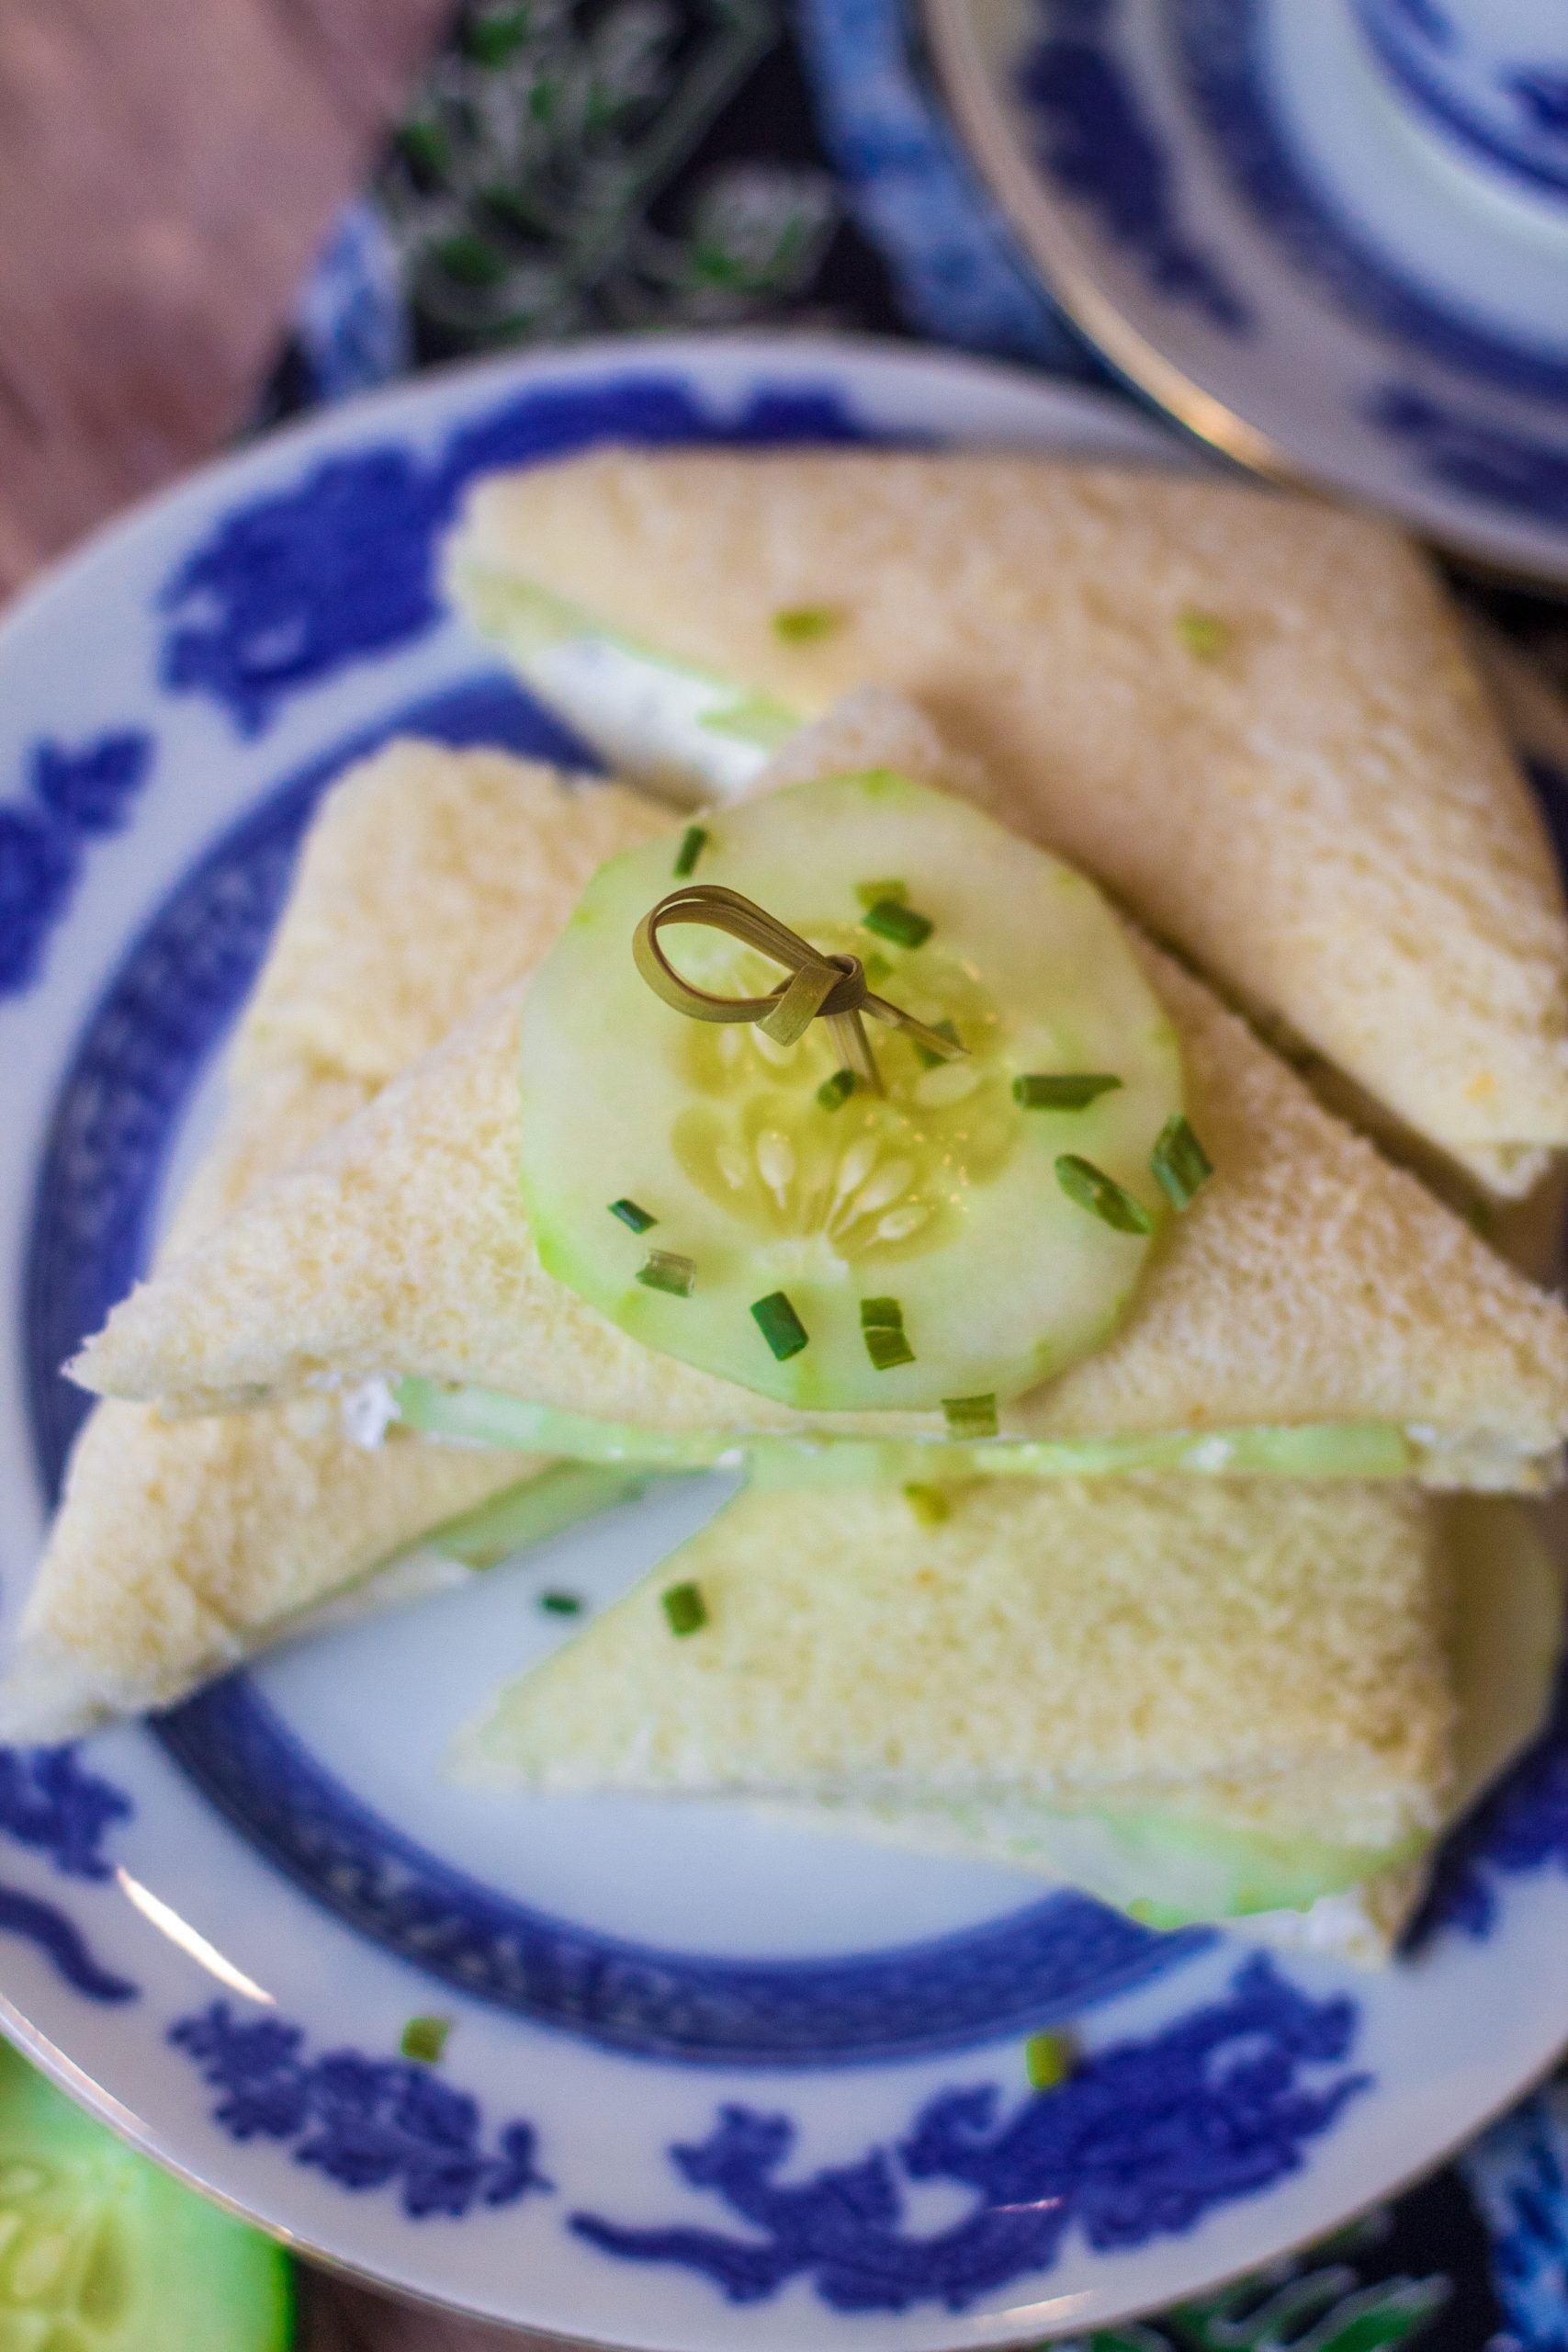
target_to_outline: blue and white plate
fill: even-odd
[[[1568,583],[1568,216],[1500,192],[1411,130],[1357,21],[1355,0],[921,0],[949,92],[980,167],[1057,297],[1111,360],[1190,428],[1247,465],[1325,487],[1389,511],[1451,549],[1521,575]]]
[[[1568,1728],[1523,1770],[1453,1860],[1420,1950],[1380,1979],[1315,1959],[1265,1959],[1208,1932],[1167,1937],[1020,1876],[757,1825],[717,1807],[493,1799],[445,1787],[437,1765],[449,1734],[499,1677],[554,1638],[535,1598],[547,1585],[606,1600],[699,1521],[720,1487],[675,1485],[454,1596],[297,1646],[209,1690],[158,1724],[63,1750],[0,1751],[0,2022],[96,2112],[215,2195],[308,2250],[423,2298],[601,2343],[693,2352],[923,2352],[1084,2328],[1184,2295],[1319,2232],[1433,2161],[1535,2077],[1568,2033]],[[398,727],[547,750],[560,738],[434,601],[431,547],[469,475],[612,436],[653,442],[949,438],[1168,460],[1171,444],[1108,402],[959,360],[845,343],[744,339],[594,348],[428,379],[270,440],[141,511],[60,571],[0,628],[0,1065],[6,1088],[0,1133],[0,1566],[7,1614],[22,1592],[81,1400],[54,1370],[142,1261],[168,1170],[200,1128],[212,1057],[254,972],[316,795],[345,760]],[[1029,2030],[1068,2018],[1086,2059],[1065,2088],[1031,2092],[1021,2047]],[[456,2021],[438,2067],[397,2056],[403,2024],[433,2011]]]

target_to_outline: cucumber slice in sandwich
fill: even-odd
[[[1011,1397],[1101,1346],[1124,1311],[1169,1205],[1156,1175],[1156,1148],[1183,1112],[1176,1035],[1115,919],[1086,880],[961,803],[886,770],[781,789],[714,818],[700,848],[700,879],[744,894],[829,955],[870,957],[872,983],[903,1012],[962,1042],[963,1058],[943,1060],[894,1027],[868,1023],[886,1095],[854,1083],[824,1022],[783,1046],[754,1026],[692,1021],[651,993],[633,964],[629,944],[640,921],[672,887],[668,844],[632,849],[601,867],[529,992],[521,1026],[523,1192],[543,1265],[635,1339],[800,1409],[934,1409],[948,1400]],[[778,967],[723,933],[690,925],[670,949],[682,976],[712,996],[765,997],[782,978]]]
[[[680,802],[738,795],[753,781],[774,751],[799,727],[798,714],[776,696],[749,691],[720,674],[671,658],[658,648],[602,629],[591,613],[526,581],[476,572],[469,584],[469,615],[485,634],[500,643],[521,677],[600,758],[612,774],[634,775]]]
[[[284,2250],[209,2204],[88,2118],[6,2044],[0,2049],[0,2343],[38,2352],[285,2352],[294,2336],[291,2273]]]
[[[983,1442],[766,1434],[737,1439],[720,1432],[681,1435],[573,1414],[484,1388],[449,1385],[411,1375],[394,1384],[397,1414],[412,1430],[435,1439],[467,1446],[535,1449],[590,1464],[679,1471],[747,1464],[751,1484],[787,1487],[964,1482],[979,1476],[1087,1477],[1136,1470],[1359,1481],[1408,1478],[1423,1467],[1421,1445],[1398,1426],[1376,1421],[1171,1430],[1142,1436],[1042,1440],[1000,1437]]]

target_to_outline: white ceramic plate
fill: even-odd
[[[1568,212],[1555,224],[1463,173],[1412,134],[1382,84],[1348,0],[922,0],[948,93],[980,168],[1056,296],[1113,362],[1196,433],[1249,466],[1313,482],[1393,513],[1454,550],[1523,576],[1568,582]]]
[[[1314,2234],[1434,2161],[1543,2069],[1568,2030],[1568,1741],[1548,1747],[1448,1873],[1445,1917],[1418,1955],[1379,1980],[1313,1960],[1263,1961],[1217,1936],[1165,1937],[1012,1874],[756,1826],[716,1808],[494,1800],[443,1787],[435,1765],[451,1730],[499,1676],[555,1637],[535,1598],[547,1585],[606,1600],[701,1520],[720,1487],[671,1486],[454,1597],[296,1646],[165,1718],[70,1751],[0,1751],[0,2019],[71,2091],[169,2165],[299,2245],[423,2298],[582,2338],[681,2352],[906,2352],[1087,2328],[1178,2298]],[[79,1400],[53,1371],[141,1261],[166,1171],[200,1124],[209,1058],[254,970],[314,794],[352,752],[400,725],[539,748],[558,739],[431,598],[430,547],[459,484],[479,465],[620,438],[942,437],[1161,460],[1170,445],[1111,404],[962,360],[847,343],[747,339],[603,346],[431,379],[282,435],[210,470],[105,536],[16,610],[1,630],[0,1122],[0,1562],[8,1612],[23,1589]],[[1023,2080],[1023,2035],[1069,2018],[1087,2058],[1066,2088],[1037,2098]],[[434,2009],[456,2019],[439,2068],[395,2056],[404,2021]]]

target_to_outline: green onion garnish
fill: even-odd
[[[451,2020],[444,2017],[421,2015],[410,2018],[404,2026],[400,2040],[400,2050],[403,2057],[423,2064],[435,2064],[441,2059],[451,2028]]]
[[[578,1596],[559,1590],[547,1590],[538,1594],[538,1606],[544,1612],[565,1616],[582,1613],[584,1604]]]
[[[941,1401],[949,1434],[956,1438],[968,1439],[992,1437],[998,1433],[997,1401],[994,1392],[983,1395],[958,1398],[945,1398]]]
[[[1186,1117],[1176,1114],[1165,1124],[1150,1156],[1150,1167],[1163,1192],[1178,1213],[1185,1210],[1213,1172],[1213,1165]]]
[[[1189,605],[1179,613],[1176,619],[1177,633],[1188,650],[1197,659],[1207,662],[1219,661],[1231,647],[1233,633],[1229,625],[1216,614]]]
[[[931,920],[895,899],[884,898],[873,904],[862,918],[863,927],[904,948],[914,949],[924,944],[934,929]]]
[[[753,1303],[750,1311],[776,1360],[784,1361],[804,1350],[808,1343],[808,1334],[785,1294],[780,1290]]]
[[[622,1197],[609,1204],[610,1212],[634,1232],[639,1234],[649,1229],[658,1222],[655,1217],[629,1198]]]
[[[1015,1077],[1012,1091],[1015,1101],[1025,1109],[1047,1109],[1074,1112],[1085,1108],[1100,1095],[1120,1089],[1124,1083],[1119,1077],[1108,1074],[1071,1073],[1057,1074],[1032,1073]]]
[[[1153,1222],[1146,1208],[1115,1181],[1086,1159],[1069,1154],[1057,1157],[1055,1167],[1061,1188],[1072,1200],[1114,1229],[1133,1234],[1147,1235],[1153,1232]]]
[[[1049,2030],[1033,2033],[1025,2041],[1024,2056],[1027,2077],[1033,2089],[1043,2092],[1059,2087],[1073,2074],[1077,2054],[1070,2038],[1063,2033]]]
[[[692,1259],[682,1254],[652,1249],[637,1273],[636,1279],[646,1286],[680,1297],[690,1297],[694,1284],[695,1265]]]
[[[898,1301],[888,1296],[862,1301],[860,1308],[861,1324],[866,1351],[874,1369],[888,1369],[915,1360],[915,1353],[904,1331],[902,1308]]]
[[[948,1494],[939,1486],[916,1482],[906,1484],[903,1488],[905,1498],[917,1520],[926,1525],[937,1524],[950,1517],[953,1506]]]
[[[863,910],[869,910],[884,902],[904,902],[908,897],[908,885],[903,879],[888,878],[860,883],[855,886],[855,897]]]
[[[788,607],[774,614],[772,624],[775,635],[785,643],[807,642],[832,635],[841,624],[841,614],[830,605]]]
[[[836,1111],[847,1101],[855,1089],[856,1080],[853,1072],[847,1069],[839,1069],[817,1089],[816,1099],[820,1107],[829,1112]]]
[[[891,961],[878,951],[874,951],[863,960],[864,975],[868,982],[874,988],[890,976],[895,968]]]
[[[708,1611],[700,1588],[695,1582],[686,1582],[666,1589],[660,1597],[671,1632],[679,1638],[689,1635],[708,1623]]]
[[[947,1058],[936,1053],[918,1041],[913,1039],[914,1051],[919,1062],[928,1069],[941,1065]],[[955,1025],[951,1019],[946,1018],[931,1025],[935,1034],[944,1036],[956,1046],[962,1043]]]
[[[688,876],[693,873],[709,839],[708,830],[697,825],[691,825],[684,831],[672,867],[674,876],[682,878]]]

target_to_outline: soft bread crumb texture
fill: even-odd
[[[460,1750],[464,1775],[512,1786],[940,1805],[1033,1804],[1069,1812],[1175,1805],[1210,1822],[1381,1849],[1438,1826],[1450,1781],[1453,1713],[1444,1647],[1447,1575],[1438,1508],[1405,1490],[1127,1478],[1112,1481],[982,1482],[958,1491],[947,1520],[921,1525],[896,1488],[747,1492],[556,1656],[510,1686]],[[661,1593],[686,1580],[701,1588],[708,1622],[684,1640],[671,1635]]]
[[[55,1664],[98,1676],[105,1690],[139,1707],[165,1702],[442,1522],[544,1466],[534,1455],[443,1449],[397,1436],[371,1453],[344,1440],[337,1398],[319,1394],[253,1411],[169,1422],[153,1407],[105,1403],[92,1414],[73,1452],[58,1521],[20,1638]]]
[[[291,1164],[367,1102],[396,1069],[433,1046],[498,984],[531,968],[553,941],[602,857],[671,826],[668,813],[623,788],[565,779],[534,763],[402,740],[350,770],[326,795],[307,838],[290,897],[231,1054],[223,1123],[177,1204],[160,1254],[175,1257],[220,1224],[266,1176]],[[103,1401],[83,1429],[19,1631],[18,1654],[0,1706],[25,1712],[31,1690],[58,1690],[66,1711],[119,1713],[166,1702],[443,1521],[545,1466],[539,1455],[446,1450],[395,1438],[372,1453],[346,1442],[335,1396],[316,1394],[220,1418],[170,1420],[143,1406]]]
[[[591,876],[606,857],[672,829],[671,811],[621,786],[577,777],[494,751],[459,751],[403,738],[348,773],[327,795],[307,837],[292,894],[234,1042],[231,1068],[242,1084],[280,1061],[304,1061],[379,1087],[447,1033],[494,991],[535,966],[558,933]]]
[[[1429,564],[1393,529],[1313,500],[1150,472],[997,456],[868,452],[636,454],[608,451],[492,478],[475,488],[448,559],[459,601],[466,573],[532,580],[645,644],[769,691],[808,718],[866,683],[917,695],[960,749],[981,759],[994,812],[1077,861],[1242,1000],[1269,1008],[1407,1124],[1502,1192],[1524,1190],[1540,1166],[1521,1150],[1568,1142],[1568,926],[1551,849]],[[840,626],[805,642],[780,638],[776,613],[826,603]],[[1195,611],[1221,624],[1209,659],[1194,651],[1180,623]]]
[[[1121,1329],[1105,1349],[1002,1410],[1003,1433],[1041,1436],[1136,1433],[1259,1422],[1389,1421],[1495,1442],[1507,1463],[1551,1453],[1568,1429],[1568,1314],[1489,1251],[1468,1227],[1320,1107],[1303,1085],[1196,980],[1146,946],[1145,967],[1182,1036],[1191,1114],[1216,1171],[1173,1228]],[[73,1369],[85,1385],[197,1408],[304,1386],[315,1376],[418,1373],[657,1430],[840,1430],[932,1434],[933,1416],[804,1415],[656,1352],[627,1335],[542,1269],[521,1206],[516,1173],[519,990],[505,992],[200,1245],[131,1294]]]

